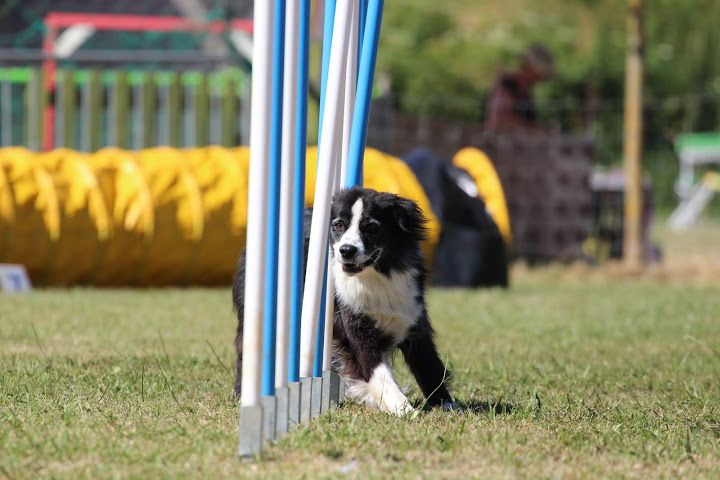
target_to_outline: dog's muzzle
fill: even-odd
[[[356,246],[349,244],[339,246],[338,251],[342,265],[343,271],[348,274],[355,274],[359,273],[366,268],[372,265],[377,261],[380,254],[380,249],[375,250],[369,257],[361,256],[364,258],[359,258],[358,249]]]

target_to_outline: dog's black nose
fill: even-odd
[[[349,260],[353,258],[357,253],[358,250],[357,247],[349,244],[343,244],[339,249],[339,251],[343,259]]]

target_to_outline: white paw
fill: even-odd
[[[416,418],[419,412],[408,402],[406,402],[399,406],[391,412],[400,417]]]

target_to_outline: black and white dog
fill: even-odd
[[[348,396],[366,404],[397,415],[413,413],[414,409],[394,379],[388,358],[399,348],[410,370],[415,377],[430,406],[454,407],[447,386],[450,374],[439,357],[434,341],[434,333],[427,314],[424,295],[426,274],[420,243],[425,234],[425,220],[418,206],[412,201],[395,195],[362,188],[353,188],[338,192],[333,199],[330,230],[331,264],[335,286],[335,310],[333,340],[333,366],[346,384]],[[233,290],[233,298],[239,321],[236,340],[237,360],[237,376],[234,393],[239,394],[241,369],[244,274],[244,257],[240,258]],[[306,250],[309,233],[306,227]]]

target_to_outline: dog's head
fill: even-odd
[[[338,192],[333,199],[330,230],[330,240],[333,258],[347,275],[356,275],[368,268],[373,268],[382,273],[387,274],[394,269],[406,269],[418,263],[418,259],[422,258],[418,242],[425,237],[424,216],[415,202],[390,193],[383,193],[370,189],[356,187]]]

